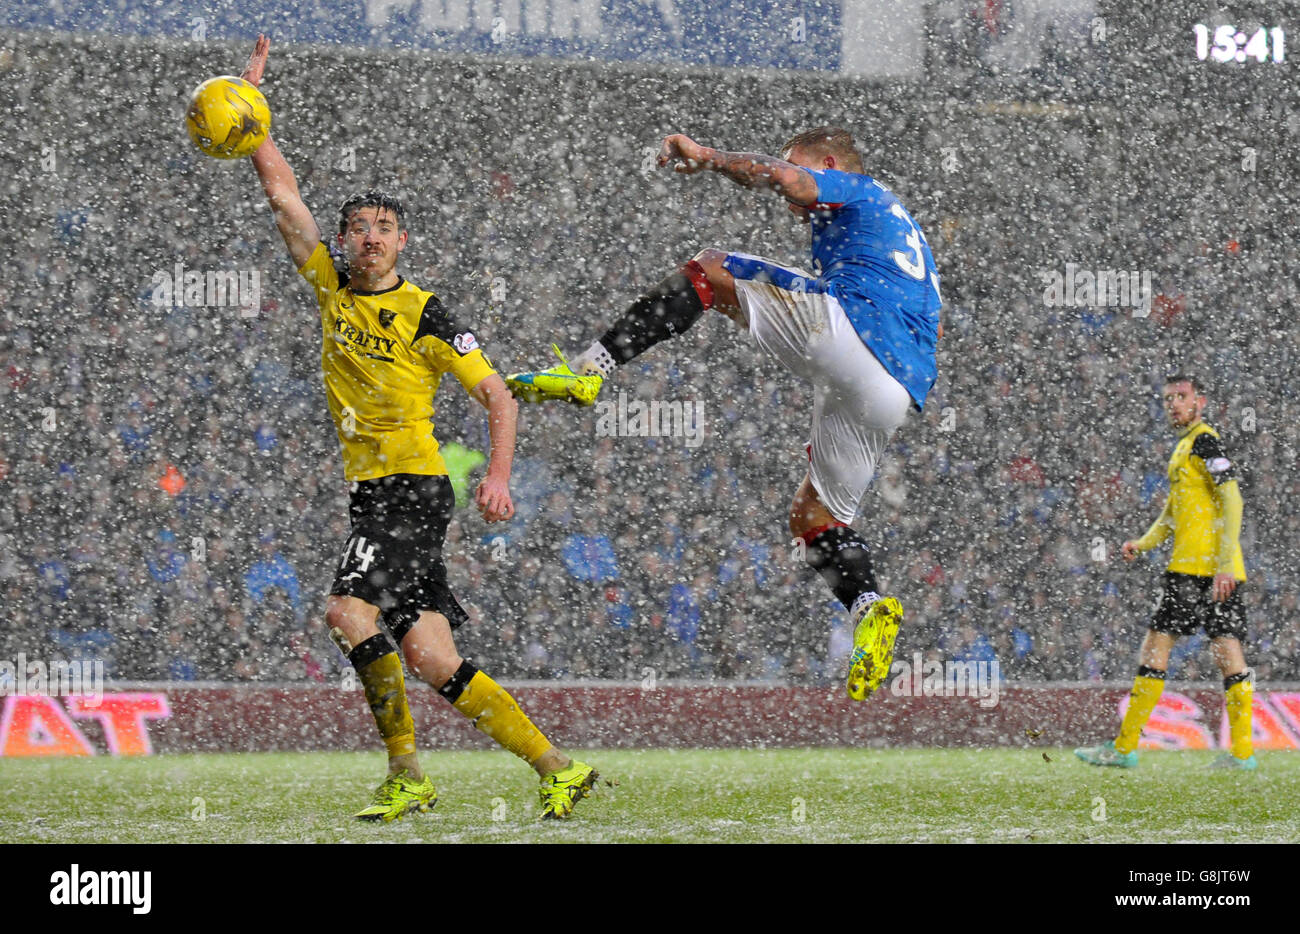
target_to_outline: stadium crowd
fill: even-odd
[[[1300,680],[1296,402],[1299,365],[1271,320],[1295,296],[1282,220],[1289,212],[1278,176],[1221,170],[1205,129],[1174,132],[1160,116],[1087,100],[1053,113],[999,110],[943,92],[903,106],[872,88],[821,78],[722,77],[706,103],[681,75],[536,63],[489,65],[391,55],[373,80],[406,82],[384,117],[360,118],[346,100],[360,56],[284,51],[266,82],[278,138],[323,229],[352,190],[386,186],[405,198],[412,237],[402,269],[468,322],[503,373],[547,363],[550,341],[580,349],[644,286],[706,245],[727,247],[806,265],[805,236],[780,204],[706,178],[684,180],[646,170],[646,148],[675,129],[730,148],[772,151],[808,123],[847,122],[876,168],[925,227],[944,280],[945,307],[939,381],[926,407],[899,432],[857,524],[875,546],[880,582],[908,608],[897,655],[997,661],[1008,680],[1127,680],[1158,589],[1159,553],[1130,567],[1118,559],[1119,542],[1140,535],[1159,512],[1171,439],[1156,395],[1165,372],[1195,372],[1211,385],[1210,421],[1244,469],[1249,656],[1262,680]],[[346,665],[323,630],[323,601],[347,533],[347,490],[319,379],[320,328],[310,290],[293,273],[248,166],[213,163],[192,150],[178,119],[184,90],[204,77],[182,50],[143,43],[65,54],[77,40],[23,38],[1,50],[8,104],[46,121],[14,125],[33,154],[2,189],[8,216],[28,219],[6,246],[8,275],[0,284],[0,392],[8,424],[0,439],[0,657],[103,657],[111,678],[280,681],[338,679]],[[513,487],[519,517],[488,528],[472,507],[458,510],[445,546],[451,585],[471,614],[461,648],[500,678],[695,678],[834,683],[851,642],[841,612],[786,532],[786,504],[802,476],[812,394],[717,315],[618,374],[605,393],[703,404],[703,438],[599,436],[596,410],[523,408]],[[1149,308],[1051,305],[1045,284],[1067,265],[1150,272],[1154,295]],[[437,434],[472,489],[487,442],[485,416],[449,377],[437,398]],[[191,304],[155,300],[176,269],[257,273],[256,315],[206,292]],[[133,104],[99,141],[79,135],[106,85]],[[1180,643],[1171,678],[1214,677],[1202,637]],[[166,75],[126,91],[117,76]]]

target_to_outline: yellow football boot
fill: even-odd
[[[558,347],[553,344],[552,349],[561,361],[559,365],[542,371],[516,373],[506,377],[505,382],[514,396],[528,402],[539,402],[549,400],[565,401],[586,406],[593,405],[603,382],[603,377],[598,373],[579,375],[573,372]]]
[[[847,682],[847,692],[850,698],[857,701],[863,700],[884,682],[890,671],[895,640],[904,613],[898,599],[885,597],[875,601],[856,627],[854,645]]]
[[[590,766],[574,760],[568,768],[550,774],[543,779],[540,790],[542,806],[541,819],[566,819],[572,812],[578,800],[588,796],[598,776],[597,772]]]
[[[413,811],[428,812],[437,803],[437,791],[428,776],[419,781],[412,779],[404,771],[388,777],[375,793],[372,803],[354,816],[362,820],[391,822]]]

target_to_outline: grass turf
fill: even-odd
[[[583,751],[576,754],[602,772],[597,793],[580,804],[569,822],[539,822],[535,780],[523,764],[502,752],[424,752],[421,759],[440,791],[436,810],[386,825],[357,822],[350,815],[364,805],[383,774],[383,756],[369,753],[198,754],[133,758],[0,759],[0,838],[7,842],[109,843],[406,842],[1155,842],[1295,842],[1300,840],[1300,753],[1261,752],[1257,773],[1207,771],[1210,752],[1144,752],[1137,770],[1100,769],[1080,763],[1068,749],[844,749]]]

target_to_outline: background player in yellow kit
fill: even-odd
[[[1076,757],[1096,766],[1136,767],[1139,736],[1163,690],[1170,652],[1178,636],[1193,634],[1202,626],[1211,640],[1211,651],[1223,677],[1232,749],[1214,761],[1216,767],[1256,769],[1252,745],[1252,674],[1245,661],[1241,643],[1245,639],[1246,621],[1240,593],[1246,578],[1240,540],[1243,506],[1233,463],[1227,456],[1218,433],[1201,419],[1207,399],[1194,377],[1180,374],[1168,377],[1163,390],[1164,409],[1179,438],[1168,464],[1170,491],[1162,514],[1141,538],[1124,542],[1121,550],[1126,561],[1156,547],[1173,534],[1173,550],[1164,576],[1162,596],[1141,647],[1138,672],[1118,738],[1102,746],[1076,749]]]
[[[491,446],[489,466],[474,499],[487,522],[508,520],[514,513],[508,485],[515,441],[517,406],[500,376],[493,371],[470,329],[457,323],[433,294],[399,277],[395,265],[408,239],[398,201],[377,191],[350,198],[340,209],[337,243],[341,257],[332,256],[300,194],[293,172],[270,137],[251,157],[292,260],[315,292],[321,314],[324,382],[351,487],[351,529],[327,604],[326,622],[357,672],[389,756],[389,775],[359,819],[393,820],[412,810],[429,810],[438,794],[419,766],[398,645],[409,667],[483,732],[532,765],[542,778],[543,817],[565,817],[590,789],[597,773],[554,748],[503,688],[457,653],[452,633],[467,617],[447,585],[441,549],[455,499],[432,425],[433,401],[442,373],[450,372],[489,413]],[[259,85],[270,48],[260,36],[243,78]]]

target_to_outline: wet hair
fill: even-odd
[[[371,207],[390,210],[397,219],[399,230],[404,226],[404,212],[400,201],[394,196],[378,190],[371,190],[350,196],[339,208],[339,235],[345,234],[351,215],[358,209],[365,207]]]
[[[862,156],[851,133],[843,128],[822,126],[812,129],[796,135],[783,144],[780,152],[785,155],[797,148],[801,148],[834,156],[850,171],[862,172],[864,165]]]
[[[1181,373],[1175,373],[1166,377],[1164,381],[1164,385],[1168,385],[1185,382],[1190,384],[1195,395],[1204,395],[1206,391],[1206,387],[1194,376]]]

